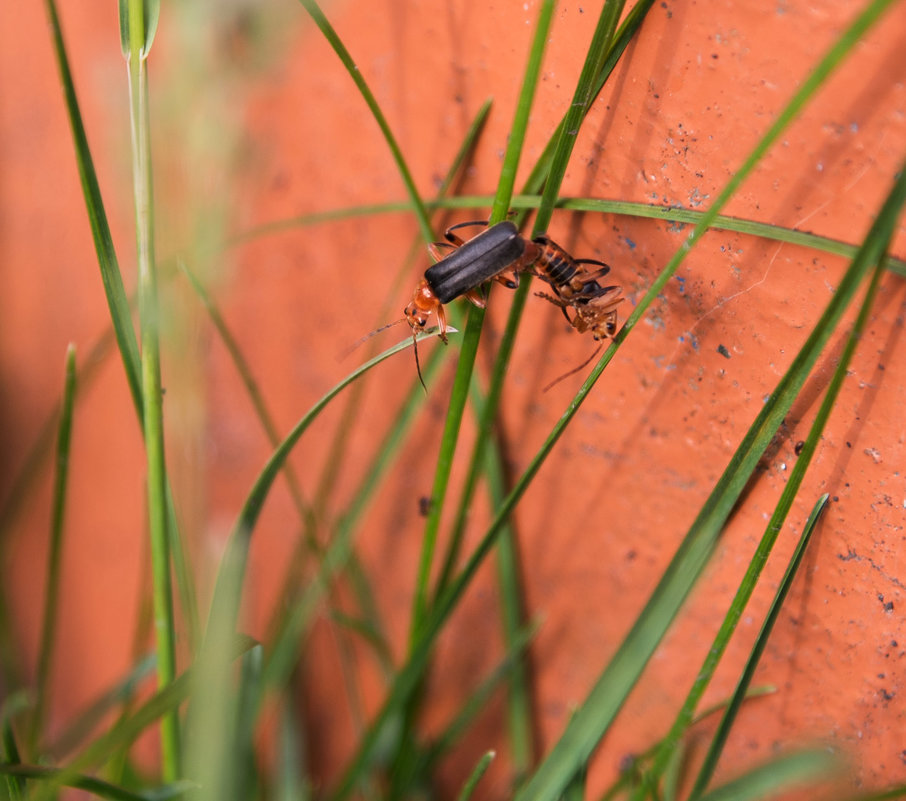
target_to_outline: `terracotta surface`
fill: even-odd
[[[377,127],[338,61],[301,9],[255,5],[215,28],[166,8],[152,60],[162,259],[180,251],[207,277],[283,433],[357,362],[337,356],[361,335],[397,314],[428,259],[404,266],[417,229],[409,213],[374,215],[269,234],[203,261],[188,243],[196,232],[232,234],[297,215],[404,199],[404,189]],[[752,420],[826,305],[846,265],[839,257],[716,231],[694,251],[617,356],[542,470],[515,516],[531,614],[545,620],[532,651],[539,746],[548,750],[621,640]],[[906,746],[899,697],[904,690],[903,559],[904,281],[888,274],[831,423],[755,598],[705,703],[727,697],[812,503],[824,491],[833,497],[755,680],[778,691],[745,706],[724,761],[723,777],[797,743],[820,741],[852,758],[854,785],[874,787],[906,779]],[[854,3],[790,1],[748,11],[731,2],[658,4],[583,127],[562,193],[705,209],[853,15]],[[0,74],[23,76],[0,92],[0,192],[2,475],[8,487],[60,393],[65,345],[76,341],[82,362],[105,326],[105,308],[42,6],[6,3],[0,13]],[[482,101],[493,96],[494,108],[461,192],[493,193],[537,6],[385,1],[333,5],[326,10],[387,115],[422,193],[431,195]],[[119,361],[113,355],[80,392],[75,427],[53,722],[58,729],[129,667],[146,566],[142,447]],[[745,184],[727,213],[859,242],[906,154],[906,5],[899,3],[863,42]],[[181,279],[165,295],[173,311],[165,361],[166,407],[177,502],[204,577],[269,449],[226,352]],[[655,741],[693,677],[795,460],[844,341],[841,328],[786,421],[784,434],[726,530],[712,564],[591,766],[590,787],[597,792],[614,778],[622,759]],[[432,386],[402,459],[383,486],[357,542],[401,659],[422,528],[417,499],[427,494],[457,351],[450,346],[443,380]],[[125,86],[115,11],[64,1],[61,11],[83,110],[124,271],[134,283]],[[581,382],[579,375],[542,394],[543,385],[589,356],[591,342],[567,330],[556,308],[532,297],[507,380],[503,428],[510,471],[520,474]],[[576,255],[607,260],[633,305],[682,241],[686,230],[628,217],[557,212],[549,232]],[[427,728],[436,731],[501,655],[493,574],[485,569],[440,647]],[[27,671],[34,671],[48,524],[48,469],[4,540],[3,582]],[[564,3],[557,10],[523,159],[524,176],[568,105],[597,9]],[[299,529],[282,483],[265,508],[253,545],[246,628],[261,637]],[[405,353],[378,369],[369,382],[330,509],[342,509],[413,375],[412,357]],[[335,715],[337,643],[324,622],[315,631],[308,706],[320,779],[330,781],[349,753],[350,717]],[[452,794],[488,747],[504,751],[483,785],[489,798],[507,794],[505,735],[498,701],[442,770]],[[292,460],[307,494],[313,493],[344,404],[340,402],[304,437]],[[501,289],[493,292],[482,364],[490,359],[511,300]],[[381,700],[376,665],[362,658],[367,712]],[[483,498],[471,518],[469,541],[476,542],[488,517]],[[453,480],[462,479],[472,425],[468,417]],[[906,232],[900,225],[894,252],[906,256]]]

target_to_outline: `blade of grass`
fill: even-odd
[[[394,423],[377,450],[378,457],[364,476],[361,484],[353,495],[353,502],[336,523],[334,537],[324,552],[316,575],[304,588],[302,592],[282,615],[274,634],[268,640],[270,644],[265,682],[268,687],[281,687],[289,680],[303,634],[310,623],[320,600],[329,588],[331,582],[345,566],[351,555],[354,534],[383,475],[392,463],[415,416],[422,406],[422,390],[418,381],[413,379],[405,406],[396,416]],[[430,387],[431,378],[441,365],[440,349],[433,352],[423,366],[423,376]]]
[[[299,0],[334,50],[362,95],[379,126],[390,149],[408,193],[425,242],[431,242],[433,236],[426,208],[399,147],[382,111],[355,62],[315,0]]]
[[[831,254],[853,258],[858,246],[843,241],[797,229],[792,229],[772,224],[718,214],[710,224],[710,228],[749,234],[772,240],[811,247]],[[561,196],[554,205],[557,210],[584,211],[618,214],[624,216],[656,219],[677,224],[677,231],[686,223],[697,224],[707,212],[674,206],[666,207],[643,203],[595,198],[574,198]],[[346,208],[322,213],[299,216],[261,225],[242,234],[243,241],[299,226],[315,225],[326,221],[409,211],[413,210],[410,203],[402,201]],[[429,210],[441,209],[454,210],[490,206],[494,198],[489,195],[459,195],[426,203]],[[525,216],[521,213],[540,207],[540,196],[532,193],[527,189],[511,198],[510,208],[520,212],[515,219],[520,220]],[[891,255],[885,264],[887,270],[906,277],[906,261]]]
[[[67,487],[68,483],[73,411],[76,388],[76,347],[70,343],[66,353],[64,388],[58,431],[47,572],[43,618],[35,684],[35,707],[32,720],[29,752],[35,753],[41,739],[50,696],[50,685],[49,680],[57,629],[57,618],[59,607],[60,576]]]
[[[800,784],[833,775],[840,769],[837,758],[825,751],[808,751],[779,757],[708,793],[701,801],[746,801],[763,798],[776,794],[782,790],[789,790],[791,785]]]
[[[97,796],[115,801],[161,801],[183,795],[195,786],[192,782],[182,781],[172,783],[156,788],[153,793],[138,793],[88,775],[74,775],[55,768],[27,765],[8,765],[0,764],[0,773],[22,780],[27,779],[50,781],[56,786],[60,784],[89,792]]]
[[[2,719],[0,719],[0,761],[10,766],[16,766],[21,765],[21,758],[11,720],[11,715],[7,703],[8,699],[5,699],[2,710]],[[7,774],[7,788],[10,801],[19,801],[27,797],[27,786],[24,777]]]
[[[544,189],[533,232],[539,235],[547,230],[555,203],[581,126],[598,92],[595,87],[598,78],[603,68],[614,37],[616,26],[624,5],[624,0],[605,0],[573,97],[562,126],[558,130],[549,172],[544,183]]]
[[[43,798],[52,798],[59,787],[65,785],[73,777],[84,771],[94,769],[110,760],[120,751],[127,748],[154,723],[177,709],[189,696],[196,669],[192,667],[165,688],[158,690],[131,714],[120,719],[83,748],[81,752],[67,765],[56,771],[45,784]],[[236,659],[258,643],[248,637],[239,635],[232,637],[230,659]]]
[[[154,249],[154,218],[149,115],[147,58],[158,15],[156,0],[119,0],[123,52],[127,62],[132,142],[132,164],[137,246],[139,314],[141,345],[142,404],[147,468],[147,500],[152,562],[152,589],[158,657],[157,665],[159,687],[168,686],[176,678],[175,627],[171,581],[168,521],[168,490],[164,443],[159,330],[160,312],[157,285],[157,268]],[[174,710],[161,720],[161,754],[162,774],[165,781],[172,782],[180,775],[180,736],[178,716]]]
[[[274,451],[251,488],[230,535],[223,560],[225,564],[230,560],[235,563],[240,587],[245,570],[250,539],[262,507],[274,482],[290,452],[302,435],[328,404],[335,397],[347,386],[374,367],[394,354],[411,347],[412,341],[409,337],[368,361],[348,375],[320,398],[293,428]],[[221,566],[215,585],[207,629],[211,631],[213,627],[221,627],[230,633],[234,630],[238,616],[238,598],[230,595],[225,588],[220,590],[221,575],[227,569]],[[419,339],[431,337],[436,333],[432,330],[419,335]]]
[[[139,349],[128,303],[105,212],[100,190],[79,108],[56,7],[55,0],[45,0],[57,63],[59,70],[76,153],[76,159],[99,266],[116,338],[133,401],[140,418],[143,414]]]
[[[481,758],[467,779],[457,797],[457,801],[467,801],[471,798],[478,783],[480,781],[490,764],[496,756],[496,752],[492,751],[487,751]]]
[[[696,674],[696,679],[669,733],[664,739],[654,760],[651,772],[657,777],[665,768],[670,754],[690,724],[696,708],[736,628],[781,530],[813,456],[829,417],[834,407],[854,352],[869,315],[883,269],[883,262],[879,262],[874,271],[855,323],[845,345],[815,419],[757,549],[702,666]],[[704,788],[703,784],[697,787],[700,795]]]
[[[485,710],[493,694],[502,682],[510,678],[514,670],[518,670],[525,652],[539,627],[536,622],[519,630],[514,636],[514,645],[507,652],[505,657],[468,697],[461,705],[456,714],[429,746],[420,751],[410,784],[427,781],[438,764],[463,737],[478,715]]]
[[[59,761],[87,740],[89,734],[116,709],[129,704],[137,695],[140,683],[155,669],[156,656],[150,654],[141,659],[129,673],[103,693],[83,711],[79,712],[66,728],[46,749],[55,761]]]

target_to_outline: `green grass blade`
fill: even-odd
[[[776,225],[718,214],[710,224],[709,230],[715,229],[743,233],[768,239],[817,249],[831,254],[852,258],[859,246],[828,237]],[[657,206],[644,203],[594,198],[573,198],[560,196],[555,205],[557,210],[586,211],[661,220],[675,224],[676,231],[682,230],[684,224],[697,224],[707,212],[691,209]],[[242,234],[243,241],[300,226],[314,225],[331,220],[396,213],[413,210],[410,203],[402,201],[347,208],[315,214],[302,215],[261,225]],[[441,208],[451,210],[486,207],[492,204],[494,197],[487,195],[461,195],[451,198],[438,199],[427,204],[430,210]],[[541,197],[527,190],[511,197],[510,208],[519,212],[516,219],[521,219],[525,211],[540,207]],[[886,262],[886,269],[906,278],[906,260],[892,256]]]
[[[36,699],[30,738],[30,751],[34,753],[42,735],[46,712],[50,698],[49,679],[57,630],[57,618],[59,606],[60,575],[71,441],[73,411],[76,388],[76,375],[75,346],[70,344],[66,353],[64,387],[57,439],[56,458],[47,569],[45,597],[35,688]]]
[[[181,674],[173,683],[157,691],[131,714],[119,720],[84,748],[64,770],[77,773],[102,765],[118,752],[128,747],[153,724],[167,714],[176,709],[189,698],[197,670],[193,667]],[[237,634],[231,639],[229,659],[236,659],[258,645],[252,638]]]
[[[506,656],[469,696],[461,705],[454,717],[428,747],[420,755],[420,761],[413,770],[416,781],[423,780],[430,776],[439,761],[450,752],[456,743],[461,740],[478,715],[485,710],[493,694],[502,682],[509,680],[514,670],[520,668],[527,649],[539,629],[537,622],[521,629],[513,635],[513,646],[508,648]]]
[[[10,766],[16,766],[21,764],[20,753],[10,718],[10,711],[6,699],[4,702],[0,722],[0,761]],[[10,801],[19,801],[27,797],[27,786],[24,777],[7,774],[7,788]]]
[[[137,340],[132,323],[130,310],[113,244],[101,194],[78,104],[56,7],[54,0],[46,0],[46,6],[69,119],[75,148],[78,168],[99,266],[116,338],[133,401],[141,418],[142,414],[140,360]]]
[[[21,779],[43,780],[57,786],[61,785],[83,790],[99,797],[116,801],[161,801],[183,795],[195,785],[185,781],[171,783],[157,788],[151,793],[138,793],[88,775],[70,773],[59,769],[40,766],[0,764],[0,772],[10,777]]]
[[[784,790],[789,792],[790,786],[827,778],[839,770],[838,758],[825,751],[811,751],[783,756],[755,769],[711,792],[702,798],[702,801],[747,801],[764,798]]]
[[[274,635],[268,639],[270,644],[264,684],[269,687],[282,687],[289,680],[302,638],[312,619],[322,597],[328,592],[331,582],[343,569],[352,555],[353,537],[373,495],[379,485],[381,477],[391,465],[407,431],[422,405],[422,388],[414,378],[406,403],[377,450],[378,457],[364,477],[360,486],[353,496],[354,500],[335,525],[335,534],[321,558],[316,575],[283,613],[274,628]],[[427,385],[431,387],[431,377],[442,364],[440,351],[436,349],[422,367]]]
[[[209,632],[213,625],[222,626],[225,631],[233,632],[238,615],[238,598],[231,596],[226,587],[221,588],[222,578],[230,571],[226,566],[231,561],[236,565],[238,585],[240,587],[244,575],[250,539],[262,507],[276,478],[289,454],[302,435],[330,402],[347,386],[389,357],[412,346],[412,340],[408,337],[401,342],[368,361],[348,375],[320,398],[292,429],[275,450],[257,478],[244,503],[229,539],[224,560],[216,581],[208,625]],[[434,330],[419,335],[420,340],[434,335]]]
[[[154,611],[154,626],[158,656],[157,668],[159,687],[169,685],[176,677],[176,638],[171,579],[168,486],[164,444],[159,327],[160,316],[154,238],[154,212],[147,57],[147,47],[153,34],[145,23],[156,22],[156,1],[146,7],[144,0],[120,0],[121,18],[126,17],[128,34],[127,62],[132,140],[132,169],[136,227],[139,312],[140,325],[143,422],[147,470],[147,499],[152,568],[152,595]],[[162,775],[168,783],[180,776],[180,736],[178,716],[174,710],[161,720]]]
[[[481,779],[493,760],[497,756],[494,751],[487,751],[480,759],[473,770],[470,774],[457,797],[457,801],[467,801],[471,798],[478,783]]]
[[[541,233],[547,230],[555,203],[581,126],[597,93],[596,84],[605,63],[625,0],[605,0],[573,97],[562,126],[558,130],[549,173],[545,179],[543,195],[534,227],[535,233]]]
[[[352,57],[315,0],[299,0],[340,59],[358,89],[379,126],[390,149],[408,193],[425,242],[432,241],[433,236],[426,208],[416,186],[401,150],[374,96]]]

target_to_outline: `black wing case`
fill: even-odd
[[[519,234],[516,225],[509,221],[503,221],[486,230],[463,244],[425,272],[425,278],[439,301],[444,304],[489,280],[520,258],[525,250],[526,242]]]

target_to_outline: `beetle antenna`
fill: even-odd
[[[387,329],[406,321],[405,316],[392,322],[382,326],[374,330],[362,337],[344,351],[342,351],[338,358],[342,360],[346,358],[366,341]]]
[[[602,341],[591,355],[583,363],[560,376],[556,379],[544,387],[542,391],[546,392],[566,378],[584,369],[597,355],[603,347],[604,343]]]
[[[427,389],[420,369],[420,365],[418,353],[417,342],[417,336],[413,333],[413,348],[417,373],[420,382],[424,391],[427,395]]]

